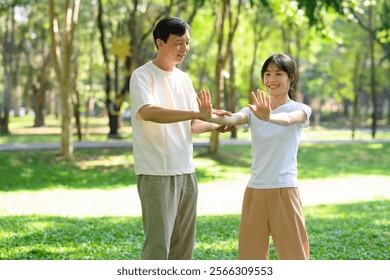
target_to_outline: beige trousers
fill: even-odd
[[[143,175],[137,176],[137,186],[142,208],[142,215],[145,237],[141,258],[145,260],[190,260],[192,257],[195,239],[196,221],[196,210],[198,190],[195,174],[183,174],[185,175],[167,176],[159,176]]]
[[[269,237],[272,237],[278,259],[287,260],[309,260],[309,244],[302,210],[302,206],[299,193],[298,188],[257,189],[247,187],[244,196],[239,236],[239,259],[257,259],[266,260],[269,256]]]

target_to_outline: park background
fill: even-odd
[[[237,111],[248,103],[250,91],[261,88],[260,69],[264,60],[273,53],[288,53],[296,62],[300,73],[295,88],[297,100],[310,105],[313,110],[311,125],[304,133],[298,156],[299,176],[313,259],[326,260],[339,259],[388,260],[390,256],[390,164],[388,158],[390,148],[389,21],[390,4],[386,1],[287,1],[283,0],[243,1],[236,0],[212,1],[48,1],[15,1],[0,2],[0,43],[2,68],[0,75],[0,259],[138,259],[143,240],[143,234],[135,182],[131,144],[132,136],[128,84],[132,71],[155,56],[155,48],[151,34],[154,25],[162,16],[173,15],[181,17],[191,25],[191,50],[180,67],[191,76],[196,90],[211,89],[214,107]],[[200,188],[198,231],[194,259],[236,259],[240,204],[251,164],[250,134],[245,127],[239,127],[231,133],[222,135],[213,133],[194,136],[195,146],[194,156]],[[271,246],[271,258],[275,259],[275,252]]]

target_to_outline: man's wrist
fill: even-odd
[[[200,112],[196,111],[192,111],[192,119],[198,119],[203,120],[202,114]]]

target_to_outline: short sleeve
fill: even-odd
[[[310,123],[311,109],[308,105],[304,104],[300,103],[302,104],[299,104],[299,108],[297,109],[303,110],[305,113],[307,117],[306,121],[304,121],[306,122],[301,124],[302,127],[306,127],[309,126]]]
[[[250,124],[252,120],[251,119],[252,114],[250,109],[248,108],[250,107],[245,106],[247,107],[242,108],[239,112],[243,113],[247,116],[248,120],[248,124]]]
[[[149,104],[153,104],[153,100],[152,91],[153,83],[151,78],[142,71],[137,70],[132,73],[130,81],[130,85],[129,87],[132,105],[132,112],[137,113],[142,106]]]

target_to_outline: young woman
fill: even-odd
[[[269,237],[272,236],[278,259],[309,259],[309,245],[298,187],[297,176],[297,152],[302,129],[308,125],[311,109],[306,105],[292,100],[293,91],[292,86],[296,78],[296,66],[292,59],[284,54],[276,54],[266,60],[261,71],[261,78],[268,93],[268,97],[258,89],[256,94],[251,92],[253,103],[234,114],[222,116],[213,114],[210,99],[210,93],[204,90],[200,91],[199,104],[209,111],[209,121],[226,125],[249,124],[251,131],[253,159],[251,169],[251,176],[246,189],[243,202],[239,236],[239,259],[268,259],[269,251]]]

